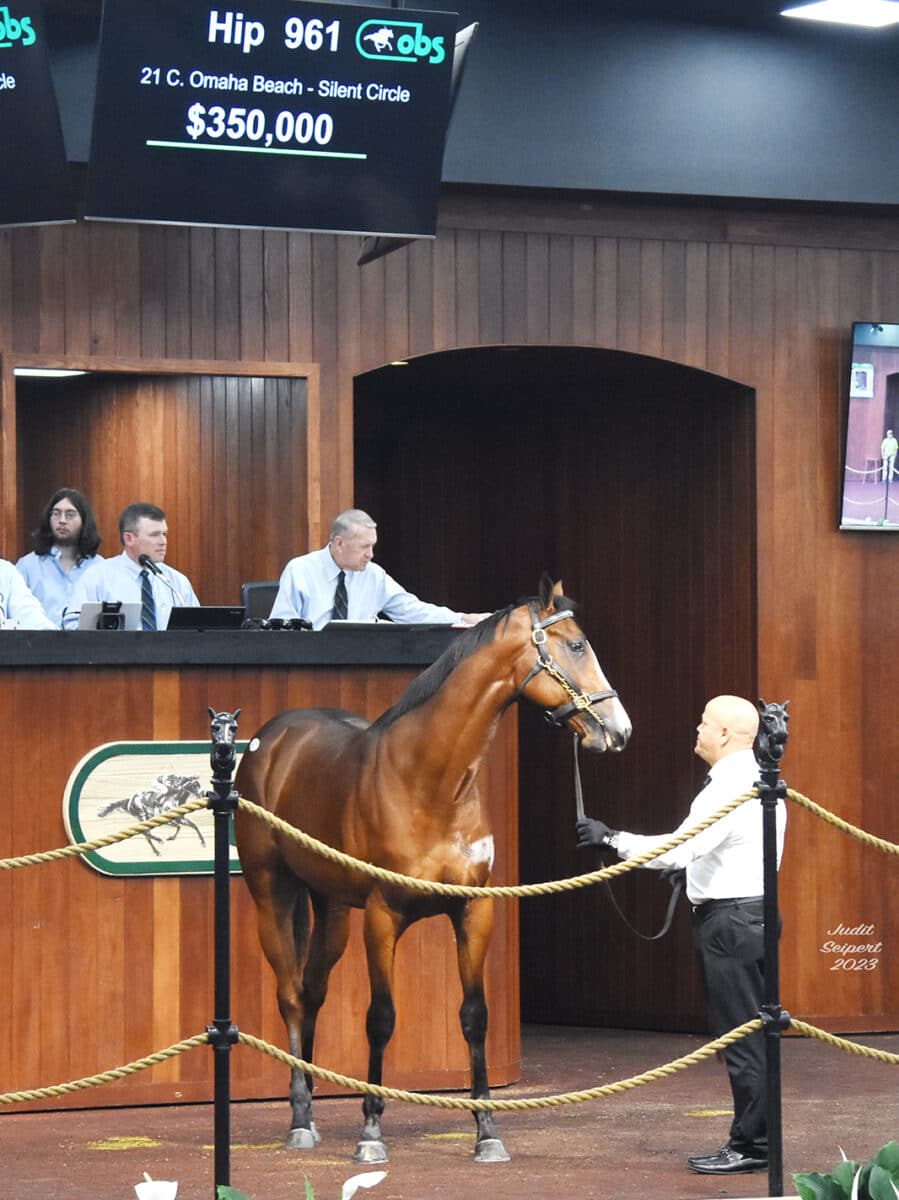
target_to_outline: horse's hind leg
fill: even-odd
[[[248,873],[245,866],[245,875],[256,902],[260,940],[264,953],[276,976],[279,1009],[287,1030],[290,1054],[301,1058],[304,1003],[299,973],[305,958],[309,927],[309,891],[285,868],[267,867]],[[311,1094],[303,1073],[292,1067],[290,1090],[292,1118],[286,1146],[296,1149],[311,1149],[318,1139],[312,1118]]]
[[[452,917],[456,934],[458,962],[463,991],[463,1000],[460,1010],[462,1031],[469,1048],[472,1082],[471,1095],[473,1099],[490,1099],[486,1058],[486,1040],[488,1016],[484,990],[484,966],[493,922],[493,903],[491,898],[479,898],[467,902]],[[476,1144],[474,1158],[476,1162],[491,1162],[508,1161],[510,1157],[494,1128],[491,1112],[474,1113],[477,1129]]]
[[[377,1085],[382,1083],[384,1053],[395,1027],[395,1008],[392,995],[393,973],[397,940],[404,927],[397,913],[378,900],[370,899],[365,912],[364,934],[371,992],[366,1024],[369,1047],[368,1081]],[[381,1118],[385,1105],[382,1098],[366,1093],[363,1102],[364,1127],[353,1161],[364,1163],[379,1163],[389,1161],[381,1130]]]
[[[330,973],[344,952],[349,936],[350,923],[348,907],[328,900],[319,894],[312,893],[314,925],[302,983],[303,1013],[301,1028],[301,1057],[307,1062],[313,1062],[315,1033],[318,1014],[326,998]],[[314,1081],[312,1075],[306,1075],[305,1086],[311,1103]],[[320,1140],[314,1121],[310,1121],[310,1128],[316,1142]]]

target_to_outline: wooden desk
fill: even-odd
[[[206,740],[209,732],[207,708],[241,709],[240,736],[247,739],[268,717],[288,708],[321,705],[347,708],[373,718],[390,706],[410,680],[450,642],[452,630],[379,629],[313,633],[275,631],[216,633],[4,633],[0,639],[0,710],[7,748],[0,771],[0,856],[9,857],[65,845],[61,802],[67,778],[83,754],[106,742],[125,740]],[[207,877],[109,878],[74,859],[1,873],[0,902],[6,915],[0,936],[0,981],[10,1018],[0,1026],[0,1091],[34,1088],[74,1079],[123,1064],[204,1030],[213,1017],[212,879]],[[397,1031],[387,1053],[385,1084],[422,1089],[468,1088],[467,1050],[457,1022],[461,995],[450,923],[443,919],[415,925],[400,942],[397,965]],[[361,914],[356,914],[350,947],[335,971],[319,1024],[316,1063],[364,1079],[368,1054],[363,1028],[369,990],[361,940]],[[232,1019],[241,1030],[286,1047],[272,974],[259,949],[253,906],[241,878],[233,879]],[[518,918],[516,905],[500,901],[487,975],[491,1083],[516,1080],[520,1065]],[[35,1107],[78,1107],[207,1100],[212,1098],[212,1052],[204,1046],[126,1080]],[[482,776],[496,823],[498,883],[517,881],[517,728],[514,716],[504,718]],[[287,1098],[288,1069],[241,1045],[233,1053],[233,1096]]]

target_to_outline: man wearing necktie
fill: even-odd
[[[119,528],[123,549],[122,554],[101,562],[75,585],[69,607],[63,621],[63,627],[75,627],[83,601],[141,601],[141,628],[145,631],[166,630],[173,606],[199,606],[199,601],[187,576],[165,563],[168,544],[168,526],[164,511],[155,505],[139,502],[127,506],[120,515]]]
[[[291,560],[283,570],[270,616],[277,619],[300,618],[310,621],[316,631],[335,620],[372,621],[382,612],[393,622],[420,624],[473,625],[488,613],[464,613],[423,601],[403,588],[378,564],[372,562],[377,541],[377,527],[371,517],[362,510],[352,509],[340,514],[332,524],[328,546]]]
[[[657,870],[686,869],[686,894],[693,908],[693,933],[709,1012],[711,1029],[715,1038],[759,1015],[763,1001],[763,867],[761,802],[749,800],[690,840],[644,865]],[[578,847],[604,847],[614,850],[622,860],[636,857],[689,830],[753,788],[760,774],[752,747],[758,730],[758,709],[747,700],[725,694],[708,701],[698,726],[694,752],[711,768],[686,817],[672,834],[648,836],[613,830],[602,821],[584,817],[576,825]],[[733,1096],[734,1114],[727,1143],[715,1152],[688,1157],[688,1167],[697,1173],[722,1175],[767,1169],[767,1130],[764,1035],[760,1030],[723,1051]],[[777,805],[777,847],[779,867],[786,825],[786,809],[782,799]]]

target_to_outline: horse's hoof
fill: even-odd
[[[478,1163],[505,1162],[510,1161],[510,1156],[503,1143],[499,1138],[492,1137],[483,1139],[476,1144],[474,1156],[474,1161]]]
[[[357,1145],[356,1151],[353,1157],[354,1162],[367,1164],[378,1163],[384,1163],[388,1161],[387,1147],[383,1141],[376,1141],[362,1140]]]
[[[290,1130],[285,1142],[285,1148],[293,1150],[312,1150],[320,1139],[313,1125],[312,1128],[297,1127]]]

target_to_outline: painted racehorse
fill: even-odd
[[[439,659],[415,680],[397,702],[373,723],[341,710],[294,710],[272,718],[250,742],[234,780],[239,793],[316,838],[359,859],[417,878],[469,885],[486,885],[493,861],[493,841],[486,806],[477,790],[477,774],[504,711],[522,696],[546,709],[552,722],[572,728],[584,747],[598,752],[623,750],[632,731],[628,716],[608,682],[561,589],[545,575],[537,598],[501,610],[459,635]],[[364,908],[364,935],[371,989],[366,1025],[369,1044],[369,1081],[380,1085],[384,1052],[394,1028],[393,973],[397,940],[414,921],[440,913],[448,914],[455,931],[462,988],[461,1027],[469,1048],[473,1098],[489,1098],[485,1048],[487,1013],[484,992],[484,965],[492,924],[492,899],[437,896],[381,883],[370,876],[326,861],[244,810],[235,815],[236,837],[243,873],[257,907],[261,945],[276,975],[280,1010],[288,1032],[291,1053],[311,1062],[317,1016],[326,996],[329,974],[347,946],[350,908]],[[311,1080],[295,1069],[291,1076],[292,1125],[286,1145],[310,1149],[319,1138],[312,1117]],[[364,1126],[355,1157],[360,1162],[387,1161],[380,1124],[384,1101],[367,1094],[363,1103]],[[507,1160],[508,1156],[488,1113],[477,1112],[476,1161]],[[315,917],[310,938],[309,899]]]

